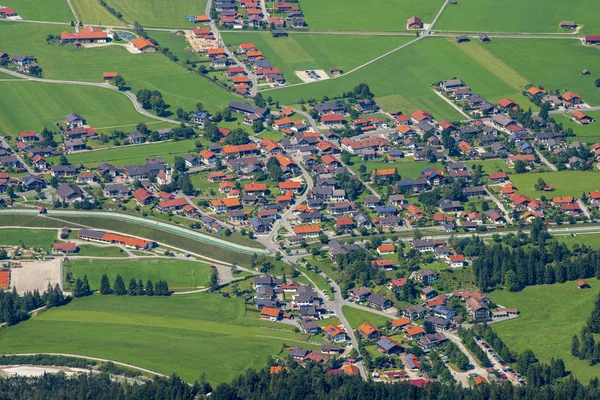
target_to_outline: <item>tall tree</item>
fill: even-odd
[[[106,274],[103,274],[100,284],[100,293],[104,295],[110,294],[112,292],[111,289],[108,277]]]
[[[117,295],[121,296],[126,294],[127,292],[124,283],[123,279],[121,275],[117,275],[113,286],[113,291],[115,295]]]

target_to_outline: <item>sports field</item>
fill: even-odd
[[[440,0],[429,0],[425,1],[413,0],[407,0],[400,2],[392,0],[373,0],[369,1],[353,0],[330,0],[325,2],[318,0],[302,0],[301,7],[305,15],[306,21],[310,30],[339,31],[405,31],[407,19],[414,16],[420,17],[424,23],[430,23],[437,12],[444,3]]]
[[[136,165],[144,164],[149,157],[164,157],[165,161],[170,163],[173,162],[175,156],[183,156],[190,152],[195,153],[194,141],[190,140],[184,140],[180,141],[173,141],[161,143],[155,143],[133,146],[115,147],[110,149],[79,153],[68,155],[67,157],[71,163],[77,165],[82,164],[89,167],[95,166],[103,162],[111,163],[118,166],[129,165]],[[56,157],[49,160],[54,160]]]
[[[118,10],[122,13],[125,20],[130,23],[137,21],[144,27],[162,27],[173,28],[190,27],[194,25],[185,18],[189,15],[204,15],[206,7],[206,0],[171,0],[167,1],[161,0],[106,0],[107,4]]]
[[[534,198],[538,198],[543,195],[547,198],[562,196],[573,196],[579,198],[583,192],[589,193],[591,191],[600,190],[600,174],[596,171],[567,171],[519,174],[509,174],[510,181],[518,188],[518,193]],[[546,183],[555,187],[555,190],[551,192],[541,192],[533,189],[539,178],[542,178]]]
[[[260,50],[273,66],[279,68],[289,83],[298,83],[303,82],[293,72],[310,69],[322,69],[328,73],[331,67],[340,67],[343,71],[347,72],[356,67],[414,39],[414,37],[351,35],[334,35],[298,34],[280,38],[273,38],[270,32],[254,32],[250,31],[244,34],[222,32],[222,37],[231,49],[236,49],[240,43],[252,42]]]
[[[255,310],[246,311],[243,300],[232,298],[228,299],[212,294],[197,294],[167,297],[94,296],[76,299],[66,306],[50,310],[30,320],[0,331],[0,347],[4,353],[23,352],[58,352],[99,357],[129,363],[169,375],[175,372],[185,380],[194,381],[204,372],[211,383],[226,382],[250,368],[260,368],[265,365],[268,356],[275,356],[282,348],[283,344],[313,347],[306,342],[307,335],[293,333],[292,326],[259,321]]]
[[[114,260],[86,259],[74,260],[65,265],[65,271],[70,271],[76,277],[87,275],[92,290],[99,290],[102,274],[107,274],[112,285],[117,275],[121,275],[126,283],[133,278],[137,280],[141,279],[145,285],[148,280],[154,281],[164,280],[168,282],[170,289],[190,289],[206,285],[210,277],[210,269],[208,264],[198,262],[160,258],[144,258],[142,259]]]
[[[442,14],[436,25],[436,29],[443,30],[455,30],[475,32],[543,32],[552,33],[559,32],[568,33],[572,31],[560,29],[558,25],[560,21],[567,20],[576,21],[578,25],[583,26],[582,32],[594,34],[600,26],[597,16],[600,11],[600,3],[594,0],[579,0],[575,2],[532,0],[527,1],[513,0],[508,0],[500,2],[492,0],[462,0],[456,5],[448,5]]]
[[[600,141],[600,119],[600,112],[596,111],[584,111],[585,113],[595,119],[596,122],[586,125],[577,124],[571,120],[572,115],[568,114],[564,115],[560,114],[551,115],[558,123],[562,123],[564,129],[572,129],[575,135],[574,137],[570,137],[569,140],[574,141],[579,141],[592,144]]]
[[[600,286],[600,282],[594,278],[585,280],[591,285],[591,289],[581,291],[573,280],[562,284],[531,286],[520,292],[496,291],[488,295],[494,303],[507,307],[518,308],[521,316],[514,320],[491,325],[511,350],[522,352],[527,349],[531,349],[542,362],[549,362],[552,357],[563,359],[567,370],[572,372],[573,376],[585,384],[600,373],[600,365],[590,367],[587,361],[576,359],[570,355],[571,339],[573,335],[579,334],[581,327],[587,322],[598,294]]]
[[[71,3],[81,21],[85,24],[106,25],[122,26],[126,24],[114,16],[105,8],[101,6],[97,0],[71,0]]]
[[[397,159],[392,162],[385,162],[377,160],[362,161],[357,157],[352,157],[353,164],[348,167],[358,174],[359,174],[359,169],[361,165],[365,165],[368,173],[376,169],[381,169],[396,168],[401,179],[413,179],[419,177],[422,171],[427,168],[442,169],[444,168],[441,163],[432,163],[420,161],[418,162],[411,157]]]
[[[57,230],[43,230],[21,229],[0,229],[0,245],[6,245],[10,246],[23,245],[28,248],[35,247],[39,247],[43,248],[47,251],[51,249],[54,242],[57,237]]]
[[[517,71],[499,62],[481,46],[468,43],[466,47],[456,45],[453,40],[442,38],[429,38],[417,42],[356,72],[341,78],[277,90],[265,91],[262,95],[270,95],[283,104],[296,104],[299,99],[320,98],[326,95],[330,97],[351,89],[360,83],[367,83],[382,107],[387,111],[401,111],[409,113],[419,109],[429,110],[437,119],[457,120],[465,118],[433,92],[431,85],[441,80],[457,77],[463,79],[473,91],[485,96],[488,100],[495,102],[506,96],[520,98],[520,86],[525,81]]]
[[[380,315],[367,311],[359,309],[349,306],[343,306],[342,310],[349,323],[352,327],[354,329],[358,328],[358,326],[365,322],[370,323],[376,326],[383,326],[391,319]]]
[[[41,1],[37,0],[3,0],[1,4],[5,7],[12,7],[23,19],[30,20],[44,21],[61,22],[69,22],[75,20],[66,0],[45,0]],[[2,45],[6,44],[3,41]]]
[[[100,88],[79,86],[20,81],[0,81],[0,121],[0,132],[10,135],[16,135],[19,131],[28,130],[38,131],[45,127],[56,129],[54,121],[63,121],[65,116],[73,111],[85,117],[90,125],[96,127],[120,126],[155,121],[138,113],[129,99],[115,91]]]

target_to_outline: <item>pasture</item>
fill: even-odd
[[[482,95],[494,103],[505,96],[514,97],[520,96],[520,86],[524,81],[520,74],[506,65],[495,65],[495,58],[488,53],[485,48],[467,43],[467,47],[458,46],[451,40],[444,38],[428,38],[414,43],[350,75],[317,83],[274,90],[264,91],[263,96],[269,95],[283,104],[295,104],[301,99],[305,100],[311,98],[319,99],[326,95],[330,97],[351,89],[360,83],[367,83],[377,100],[385,111],[402,111],[408,114],[418,109],[430,111],[436,119],[459,120],[465,118],[432,91],[431,85],[442,80],[457,77],[463,79],[473,91]]]
[[[125,258],[128,257],[127,253],[123,251],[120,247],[116,246],[96,246],[91,244],[87,245],[78,245],[78,252],[76,255],[72,255],[71,257],[75,256],[98,257],[121,257]]]
[[[163,0],[105,0],[108,5],[120,11],[127,22],[132,23],[136,21],[141,25],[145,27],[156,27],[173,28],[190,27],[194,25],[187,20],[185,16],[192,15],[204,15],[206,7],[206,0],[170,0],[166,2]]]
[[[19,131],[30,130],[40,131],[45,127],[56,130],[55,121],[63,121],[67,114],[74,112],[84,116],[90,125],[98,128],[110,126],[115,127],[126,125],[134,125],[140,122],[152,122],[153,120],[138,113],[129,99],[125,96],[115,91],[94,87],[67,85],[61,85],[36,82],[29,82],[24,81],[0,81],[0,110],[0,132],[9,135],[16,135]]]
[[[558,28],[559,22],[563,20],[573,20],[583,27],[581,31],[593,35],[600,26],[597,16],[600,11],[600,4],[594,0],[578,0],[576,4],[572,3],[556,1],[532,0],[525,2],[518,0],[510,0],[499,2],[491,0],[462,0],[456,5],[448,5],[437,22],[436,29],[476,32],[522,32],[569,33],[573,31]]]
[[[126,25],[125,22],[118,19],[110,13],[107,9],[100,5],[97,0],[71,0],[71,3],[81,21],[85,24],[110,25],[121,26]]]
[[[600,124],[596,123],[600,120],[600,112],[595,111],[588,112],[584,110],[585,113],[595,119],[596,122],[587,125],[583,125],[576,123],[571,120],[572,114],[556,114],[551,116],[559,123],[562,123],[564,129],[572,129],[575,135],[574,137],[569,138],[569,140],[592,144],[600,141]]]
[[[324,2],[317,0],[303,0],[301,6],[310,30],[329,31],[406,31],[406,20],[413,16],[418,16],[426,23],[431,23],[435,15],[442,5],[444,1],[438,0],[419,1],[415,0],[407,0],[400,2],[389,0],[375,0],[367,2],[356,0],[332,0]]]
[[[532,198],[539,198],[543,195],[547,198],[562,196],[572,196],[579,198],[583,192],[595,191],[600,189],[600,183],[598,179],[600,176],[597,171],[560,171],[558,172],[530,173],[522,174],[510,174],[509,179],[517,188],[519,193]],[[540,177],[547,183],[555,187],[555,190],[551,192],[542,192],[534,190],[534,186],[537,182]]]
[[[92,290],[99,290],[102,276],[106,273],[112,286],[117,275],[121,275],[126,285],[130,279],[142,280],[145,284],[149,279],[155,283],[160,280],[166,280],[171,290],[184,289],[193,289],[206,286],[210,276],[210,269],[208,264],[192,261],[158,258],[144,258],[142,259],[112,260],[88,259],[73,260],[65,264],[65,271],[69,271],[76,277],[82,278],[86,274]]]
[[[22,245],[28,248],[35,247],[39,247],[44,249],[47,251],[51,250],[53,244],[57,236],[57,230],[45,230],[23,229],[0,229],[0,245],[15,246]]]
[[[310,69],[321,69],[328,72],[330,67],[340,67],[345,73],[362,64],[410,41],[413,37],[350,35],[339,35],[293,34],[287,37],[279,38],[273,38],[270,32],[254,32],[250,31],[243,34],[222,32],[222,37],[231,49],[236,49],[240,43],[253,42],[273,66],[279,68],[290,84],[303,82],[293,72]]]
[[[378,327],[383,326],[390,320],[390,318],[364,310],[356,308],[349,306],[343,306],[342,309],[344,315],[353,329],[357,329],[361,324],[366,322],[374,325]]]
[[[6,7],[12,7],[23,19],[30,20],[60,22],[69,22],[75,20],[66,0],[46,0],[42,1],[36,0],[3,0],[1,4]],[[3,40],[3,45],[5,44]]]
[[[361,165],[365,165],[367,169],[367,173],[371,173],[371,171],[378,169],[383,169],[396,168],[401,179],[414,179],[420,176],[421,172],[422,171],[427,168],[442,169],[444,168],[441,163],[432,163],[424,161],[416,161],[411,157],[400,158],[390,162],[386,162],[379,160],[362,161],[359,157],[352,157],[353,164],[348,167],[359,175],[359,169]]]
[[[246,310],[243,300],[234,298],[227,299],[215,294],[196,294],[181,296],[159,297],[104,296],[98,295],[77,299],[65,306],[45,312],[32,319],[0,331],[0,346],[5,353],[26,352],[59,352],[104,358],[128,363],[169,375],[175,372],[185,380],[194,381],[204,372],[212,384],[229,381],[249,368],[257,369],[264,366],[268,356],[274,356],[280,352],[284,344],[314,347],[307,343],[307,335],[293,333],[291,326],[259,321],[257,310]]]
[[[572,335],[579,334],[581,327],[587,322],[598,294],[600,285],[597,279],[585,279],[591,285],[591,289],[585,290],[580,290],[574,281],[549,285],[530,286],[520,292],[496,291],[489,294],[490,299],[495,303],[507,307],[518,308],[520,312],[520,317],[514,320],[493,324],[493,328],[510,349],[517,352],[522,352],[527,349],[531,349],[539,360],[548,363],[552,357],[563,359],[567,370],[572,372],[573,376],[585,384],[600,373],[600,365],[590,367],[588,361],[575,359],[570,353]]]

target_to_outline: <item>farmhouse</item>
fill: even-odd
[[[131,44],[137,49],[141,52],[145,53],[148,52],[155,52],[156,50],[156,46],[151,42],[147,39],[139,37],[131,41]]]
[[[406,29],[412,30],[416,30],[423,29],[423,24],[422,20],[418,17],[414,16],[415,17],[408,18],[406,25]]]
[[[55,243],[53,246],[52,252],[56,254],[73,254],[77,252],[77,247],[76,243],[70,242],[66,242],[62,243]]]
[[[577,122],[584,125],[594,122],[594,119],[588,115],[578,110],[578,111],[573,112],[573,117],[575,120]]]
[[[77,32],[63,32],[60,36],[60,40],[62,44],[70,44],[93,43],[104,43],[108,41],[108,37],[107,33],[98,28],[95,28],[90,26],[86,26]]]
[[[93,230],[82,229],[77,232],[78,239],[101,243],[118,244],[129,248],[140,249],[147,249],[153,247],[153,243],[149,241],[143,240],[138,238],[130,237]]]

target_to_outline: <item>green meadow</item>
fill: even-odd
[[[575,135],[575,136],[568,139],[575,141],[579,141],[592,144],[600,141],[600,119],[600,112],[596,111],[591,111],[589,112],[584,110],[585,113],[595,119],[596,122],[587,125],[583,125],[576,123],[571,120],[572,114],[556,114],[551,116],[559,123],[562,123],[564,129],[572,129]]]
[[[84,244],[82,245],[78,245],[78,251],[76,256],[97,257],[118,257],[127,258],[128,254],[119,247],[117,246],[97,246],[89,244],[89,245]]]
[[[167,1],[161,0],[106,0],[107,4],[118,10],[123,14],[123,18],[130,23],[137,21],[143,26],[148,27],[183,28],[189,28],[193,25],[185,18],[189,15],[204,15],[206,7],[206,0],[171,0]]]
[[[23,245],[28,248],[35,247],[41,247],[48,251],[50,250],[57,237],[57,230],[43,230],[21,229],[0,229],[0,246],[3,245],[12,246]]]
[[[600,190],[600,183],[599,179],[600,175],[597,171],[561,171],[557,172],[532,173],[520,174],[510,174],[509,179],[517,188],[519,193],[532,198],[538,198],[543,195],[548,198],[560,196],[573,196],[579,198],[583,192],[589,193],[591,191]],[[542,192],[534,190],[534,186],[537,182],[540,177],[548,184],[554,186],[555,190],[551,192]]]
[[[125,22],[118,19],[110,13],[107,9],[100,5],[97,0],[71,0],[71,3],[81,21],[85,24],[107,25],[120,26],[125,25]]]
[[[279,68],[289,83],[298,83],[303,82],[296,76],[295,71],[314,69],[321,69],[329,74],[329,67],[340,67],[345,73],[360,65],[408,42],[414,38],[410,37],[384,36],[347,35],[293,34],[287,37],[279,38],[273,38],[270,32],[249,32],[243,34],[222,32],[222,37],[231,49],[237,49],[240,43],[253,42],[273,66]]]
[[[361,324],[366,323],[370,323],[378,327],[386,325],[390,318],[364,310],[356,308],[349,306],[343,306],[342,310],[349,323],[353,329],[357,329]]]
[[[520,317],[514,320],[493,324],[492,327],[511,350],[521,352],[527,349],[531,349],[539,360],[549,362],[551,358],[562,358],[565,363],[566,369],[585,384],[600,373],[600,365],[590,367],[588,361],[575,359],[570,353],[572,335],[578,335],[581,328],[587,321],[599,292],[600,284],[596,278],[586,279],[592,289],[580,290],[574,281],[549,285],[530,286],[519,292],[497,291],[489,294],[490,300],[505,307],[518,308],[520,312]]]
[[[3,353],[56,352],[98,357],[132,364],[168,375],[176,373],[187,381],[194,381],[204,372],[211,384],[229,381],[248,368],[262,368],[266,363],[267,357],[277,355],[284,345],[298,345],[311,348],[306,335],[294,333],[291,326],[260,321],[256,310],[246,310],[243,300],[234,298],[227,299],[215,294],[195,294],[164,297],[107,296],[97,295],[76,299],[68,305],[42,313],[30,320],[0,331],[0,347]]]
[[[58,22],[69,22],[75,20],[66,0],[45,0],[41,1],[37,0],[3,0],[1,4],[6,7],[12,7],[23,19],[32,20]],[[5,42],[4,39],[2,45],[4,46]]]
[[[413,179],[419,177],[422,171],[427,168],[440,169],[444,168],[440,162],[433,163],[421,161],[415,161],[414,158],[410,157],[396,159],[391,162],[386,162],[379,160],[362,161],[357,157],[352,157],[353,164],[348,167],[358,174],[361,165],[365,165],[367,169],[367,173],[371,173],[371,171],[378,169],[383,169],[396,168],[399,174],[402,179]]]

